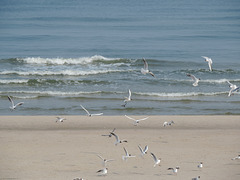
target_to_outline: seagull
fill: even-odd
[[[120,140],[119,138],[115,133],[111,132],[112,135],[115,136],[116,140],[115,145],[119,144],[120,143],[126,142],[127,144],[127,140]]]
[[[129,96],[127,98],[126,96],[124,102],[125,104],[121,106],[125,107],[127,103],[128,102],[132,100],[131,97],[131,90],[129,88]]]
[[[206,62],[208,62],[209,70],[212,71],[212,63],[213,63],[211,58],[204,56],[200,56],[205,59]]]
[[[81,105],[80,105],[82,108],[87,114],[87,116],[91,117],[92,116],[98,116],[103,114],[104,113],[94,114],[90,114],[88,110]]]
[[[164,127],[168,126],[168,122],[165,121],[163,124],[163,128]]]
[[[107,162],[114,161],[114,159],[107,159],[109,160],[105,159],[99,155],[97,155],[101,160],[102,158],[102,164],[105,168]]]
[[[203,163],[201,161],[200,163],[197,167],[200,169],[203,168]]]
[[[152,156],[155,164],[154,165],[155,168],[157,164],[158,165],[160,166],[160,164],[161,158],[157,159],[155,155],[152,153],[151,154]]]
[[[174,174],[177,174],[178,170],[179,169],[181,168],[177,167],[175,168],[168,168],[168,170],[172,170]]]
[[[133,155],[129,154],[127,150],[123,147],[124,150],[126,155],[124,156],[123,154],[122,158],[125,162],[128,158],[133,157],[137,157],[135,156],[131,156]]]
[[[195,178],[192,178],[192,180],[199,180],[200,178],[200,176],[199,176]]]
[[[175,124],[175,122],[174,121],[166,122],[166,120],[163,124],[163,127],[170,126],[173,124]]]
[[[199,83],[200,78],[196,78],[195,76],[191,74],[187,74],[187,76],[193,78],[191,79],[195,81],[193,84],[193,86],[198,86],[198,81]]]
[[[108,168],[104,168],[104,169],[99,170],[96,172],[100,174],[99,175],[105,176],[107,174]]]
[[[66,120],[66,118],[56,117],[56,122],[59,122],[57,121],[62,122],[65,120]]]
[[[136,127],[139,123],[139,122],[145,120],[149,118],[150,117],[146,117],[142,119],[135,119],[130,117],[126,115],[124,116],[127,117],[129,119],[130,119],[134,121],[133,123]]]
[[[20,102],[15,105],[11,97],[9,95],[8,98],[11,103],[13,105],[9,107],[11,110],[15,110],[17,106],[20,106],[24,104],[24,102]]]
[[[110,134],[104,135],[101,136],[105,136],[112,137],[112,134],[110,133],[115,133],[113,132],[117,129],[115,128],[110,132],[108,133]]]
[[[139,149],[141,153],[142,158],[146,153],[147,155],[148,148],[147,144],[143,150],[139,144],[138,146]]]
[[[231,159],[234,160],[240,160],[240,155],[237,156]]]
[[[142,59],[144,63],[144,68],[141,68],[141,73],[145,75],[148,74],[152,75],[154,78],[155,76],[148,68],[148,64],[144,58]]]
[[[233,93],[234,92],[238,92],[239,91],[239,87],[234,84],[233,84],[228,81],[226,82],[228,83],[230,88],[231,88],[228,95],[230,97]]]

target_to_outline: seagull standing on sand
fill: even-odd
[[[104,113],[94,114],[90,114],[88,110],[81,105],[80,105],[82,108],[87,114],[87,116],[91,117],[92,116],[98,116],[103,114]]]
[[[163,128],[164,127],[168,126],[168,122],[165,121],[163,124]]]
[[[141,153],[142,158],[146,153],[147,155],[148,148],[147,144],[143,150],[139,144],[138,146],[139,149]]]
[[[20,106],[24,104],[24,102],[20,102],[15,105],[11,97],[9,95],[8,98],[9,102],[10,101],[12,106],[8,107],[12,110],[15,110],[17,106]]]
[[[151,155],[153,158],[154,162],[154,166],[155,168],[157,164],[158,165],[160,166],[160,164],[161,158],[158,159],[152,152]]]
[[[200,178],[200,176],[199,176],[195,178],[192,178],[192,180],[199,180]]]
[[[127,98],[126,96],[124,102],[125,104],[121,106],[125,107],[127,103],[128,102],[132,100],[131,97],[131,90],[129,88],[129,96]]]
[[[213,63],[211,58],[204,56],[201,57],[204,58],[207,63],[208,61],[209,70],[212,71],[212,63]]]
[[[114,159],[107,159],[109,160],[105,159],[99,155],[96,155],[102,160],[102,164],[105,168],[107,162],[114,161]]]
[[[233,84],[228,81],[226,82],[228,83],[230,88],[231,88],[228,95],[230,97],[233,93],[234,92],[238,92],[239,91],[239,87],[234,84]]]
[[[108,170],[108,168],[104,168],[104,169],[99,170],[96,172],[100,174],[98,175],[105,176],[107,174]]]
[[[143,57],[144,67],[145,68],[141,68],[141,73],[145,75],[148,74],[152,75],[154,78],[155,76],[148,68],[148,64],[144,58]]]
[[[203,163],[201,161],[200,163],[197,167],[200,169],[203,168]]]
[[[163,127],[170,126],[173,124],[175,124],[175,122],[173,121],[169,121],[171,122],[165,122],[163,123]]]
[[[231,159],[234,160],[240,160],[240,155],[237,156]]]
[[[174,174],[177,174],[178,170],[179,169],[181,168],[177,167],[175,168],[168,168],[168,170],[172,170]]]
[[[195,76],[191,74],[187,74],[187,76],[192,78],[193,82],[194,80],[193,86],[198,86],[198,81],[199,83],[200,78],[196,78]]]
[[[129,154],[127,150],[123,147],[124,151],[125,151],[125,155],[122,156],[122,158],[125,162],[128,158],[133,157],[137,157],[135,156],[131,156],[133,155]]]
[[[139,123],[139,122],[145,120],[149,118],[150,117],[146,117],[142,119],[135,119],[130,117],[126,115],[124,116],[127,117],[129,119],[130,119],[134,121],[133,123],[136,127]]]
[[[115,133],[113,132],[117,129],[115,128],[110,132],[108,133],[110,134],[104,135],[101,136],[105,136],[112,137],[112,134],[110,133]]]
[[[116,142],[113,144],[118,145],[120,143],[126,142],[127,144],[127,140],[120,140],[118,136],[114,133],[112,132],[111,134],[116,138]]]
[[[66,118],[56,117],[56,122],[59,122],[57,121],[62,122],[65,120],[66,120]]]

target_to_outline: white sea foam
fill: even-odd
[[[25,94],[38,95],[55,96],[72,96],[81,95],[94,94],[98,94],[102,92],[103,91],[86,91],[70,92],[54,91],[7,91],[9,92],[0,91],[0,94]]]
[[[181,93],[145,93],[137,92],[135,93],[136,95],[149,96],[166,97],[185,97],[200,96],[213,96],[220,95],[228,93],[227,91],[225,92],[215,92],[207,93],[201,92],[197,92]]]
[[[201,82],[203,82],[215,84],[224,84],[228,82],[226,81],[240,81],[240,79],[231,80],[225,79],[209,79],[205,80],[201,80]]]
[[[240,82],[240,79],[204,79],[206,80],[201,79],[200,82],[214,84],[224,84],[228,82],[226,81],[235,82]],[[192,80],[190,79],[169,79],[165,78],[167,79],[162,79],[169,82],[173,81],[174,82],[192,82]]]
[[[91,63],[95,61],[101,60],[103,61],[120,60],[117,58],[107,58],[103,56],[99,55],[95,55],[90,57],[70,58],[49,58],[33,57],[21,58],[17,58],[18,61],[22,61],[26,63],[33,64],[51,64],[55,65],[72,64],[87,64]]]
[[[0,72],[1,75],[18,74],[16,75],[27,76],[34,75],[45,76],[58,75],[75,76],[82,76],[89,75],[102,74],[109,73],[122,72],[126,72],[123,70],[93,70],[87,71],[69,70],[65,70],[61,71],[30,71],[26,72],[22,71],[6,71]]]
[[[1,79],[0,82],[0,84],[19,84],[26,83],[29,81],[27,80],[23,80],[15,79],[11,80],[7,79]]]

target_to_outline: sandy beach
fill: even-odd
[[[205,180],[211,180],[215,179],[222,180],[235,180],[240,179],[240,160],[230,160],[240,154],[240,116],[151,116],[145,121],[140,122],[139,126],[133,126],[132,121],[123,116],[100,116],[96,117],[78,116],[64,116],[67,120],[62,123],[55,123],[55,116],[0,116],[0,139],[1,143],[0,154],[0,179],[47,179],[70,180],[79,177],[90,180],[99,179],[110,180],[125,179],[139,179],[137,180],[154,179],[170,180],[174,179],[187,180],[199,176]],[[114,161],[107,163],[108,173],[106,176],[99,176],[96,172],[103,168],[98,154],[107,159],[114,159]],[[114,145],[115,140],[114,136],[110,138],[102,135],[107,133],[116,127],[115,133],[122,139],[126,139],[129,143]],[[136,158],[129,159],[126,162],[121,159],[124,154],[123,146]],[[137,145],[143,146],[148,145],[149,147],[148,153],[142,158]],[[153,167],[154,163],[152,158],[150,152],[161,158],[160,166]],[[180,166],[179,172],[175,175],[167,168]],[[163,122],[172,120],[176,123],[171,126],[163,127]],[[204,162],[202,170],[197,167],[200,162]],[[143,116],[130,116],[136,118],[143,118]]]

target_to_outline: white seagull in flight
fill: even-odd
[[[127,98],[126,96],[124,102],[125,104],[121,106],[125,107],[127,103],[128,102],[132,100],[131,97],[131,90],[129,88],[129,96]]]
[[[122,159],[126,161],[128,158],[133,157],[137,157],[135,156],[131,156],[133,155],[129,154],[127,150],[123,147],[124,151],[125,151],[125,155],[122,156]]]
[[[82,108],[87,114],[87,116],[91,117],[92,116],[98,116],[104,114],[102,113],[94,114],[90,114],[88,110],[81,105],[80,105]]]
[[[110,133],[115,133],[113,132],[117,129],[115,128],[110,132],[108,133],[110,134],[104,135],[101,136],[105,136],[112,137],[112,134]]]
[[[146,153],[147,155],[148,148],[147,144],[143,150],[139,144],[138,146],[139,149],[141,153],[142,158]]]
[[[20,106],[24,104],[24,102],[20,102],[16,104],[15,105],[11,97],[9,95],[8,97],[9,102],[10,101],[12,106],[8,107],[12,110],[15,110],[17,106]]]
[[[66,118],[56,117],[56,122],[59,122],[57,121],[62,122],[65,120],[66,120]]]
[[[196,78],[195,76],[191,74],[187,74],[187,76],[192,78],[193,82],[194,80],[193,86],[196,86],[194,87],[198,86],[198,82],[200,81],[200,78]]]
[[[204,56],[200,56],[205,59],[206,62],[208,62],[209,70],[212,71],[212,63],[213,63],[211,58]]]
[[[233,84],[228,81],[227,81],[229,85],[230,89],[231,88],[229,92],[228,96],[230,96],[234,93],[232,92],[238,92],[239,91],[239,87]]]
[[[154,78],[155,76],[148,68],[148,64],[144,58],[143,57],[144,67],[145,68],[141,68],[141,73],[145,75],[148,74],[152,75]]]
[[[154,166],[155,168],[157,164],[158,165],[160,166],[160,164],[161,158],[157,159],[157,157],[152,153],[150,154],[152,155],[154,162]]]
[[[178,170],[179,169],[181,168],[177,167],[175,168],[168,168],[168,170],[172,170],[174,174],[177,174]]]
[[[111,133],[116,139],[115,145],[119,144],[120,143],[126,142],[127,144],[127,140],[120,140],[119,138],[115,133],[111,132]]]
[[[101,155],[96,155],[102,160],[102,164],[105,168],[107,162],[114,161],[114,159],[106,159],[100,156]]]
[[[130,117],[126,115],[124,116],[127,117],[129,119],[133,120],[134,122],[132,123],[136,126],[140,123],[138,122],[145,120],[149,118],[150,117],[146,117],[141,119],[135,119]]]

